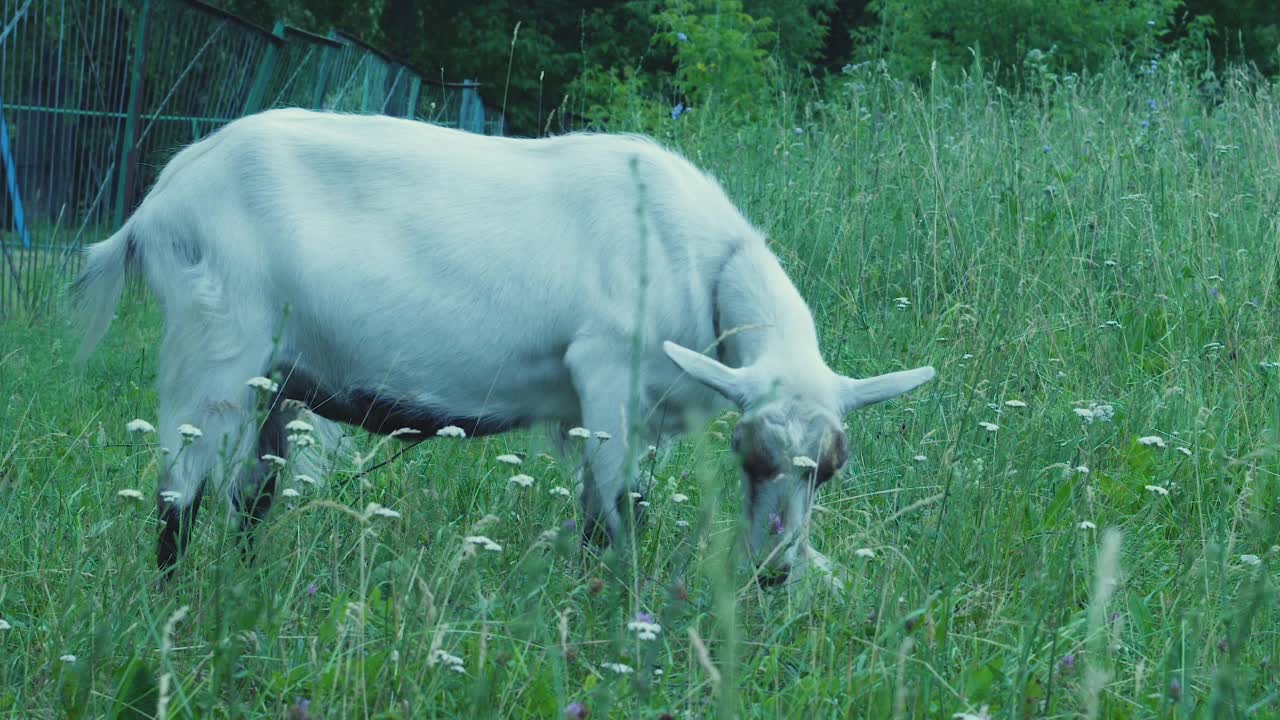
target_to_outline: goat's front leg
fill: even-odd
[[[632,403],[629,394],[630,360],[616,357],[614,348],[606,348],[598,340],[588,344],[574,343],[566,357],[580,401],[582,424],[594,434],[590,437],[579,441],[584,463],[582,503],[587,522],[584,529],[588,538],[597,537],[602,530],[608,543],[616,546],[629,540],[628,509],[638,510],[631,495],[638,485],[638,455],[628,452],[630,419],[626,416]],[[630,485],[627,472],[629,464],[632,469]],[[609,439],[601,439],[600,432],[607,433]]]

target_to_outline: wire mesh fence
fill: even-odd
[[[279,23],[270,31],[196,0],[0,0],[0,168],[6,179],[0,191],[0,319],[47,308],[79,269],[81,247],[108,235],[124,221],[172,154],[241,116],[269,108],[296,107],[411,117],[475,132],[502,134],[501,116],[483,103],[476,82],[450,83],[428,77],[349,34],[333,31],[324,36]]]

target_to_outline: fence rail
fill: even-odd
[[[120,226],[174,152],[241,116],[274,107],[300,107],[410,117],[480,133],[502,134],[501,118],[482,102],[478,83],[437,81],[349,34],[337,30],[321,35],[277,22],[271,31],[198,0],[0,0],[0,170],[6,177],[0,192],[0,321],[18,312],[45,309],[80,266],[80,249]]]

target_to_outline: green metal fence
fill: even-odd
[[[336,30],[324,36],[278,23],[270,31],[196,0],[0,0],[0,170],[6,178],[0,193],[0,321],[18,311],[45,308],[78,269],[81,247],[108,235],[125,220],[168,159],[181,148],[241,116],[273,107],[298,107],[410,117],[486,134],[502,133],[500,115],[483,104],[476,82],[449,83],[430,78],[353,36]]]

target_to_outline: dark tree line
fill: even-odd
[[[218,4],[268,27],[278,18],[310,30],[344,29],[386,49],[423,72],[446,80],[474,79],[484,83],[487,102],[506,106],[513,129],[520,134],[536,133],[550,109],[559,105],[575,80],[592,68],[619,69],[650,77],[670,76],[676,59],[670,47],[655,41],[657,13],[686,6],[738,6],[754,18],[768,18],[772,41],[767,49],[783,71],[803,76],[823,76],[849,63],[887,56],[906,75],[923,73],[934,59],[949,64],[967,62],[974,47],[995,66],[1017,67],[1030,49],[1056,50],[1054,57],[1066,69],[1077,70],[1113,52],[1142,51],[1143,43],[1199,49],[1218,59],[1247,60],[1268,74],[1280,69],[1280,0],[1064,0],[1050,4],[1037,0],[739,0],[441,0],[213,0]]]

